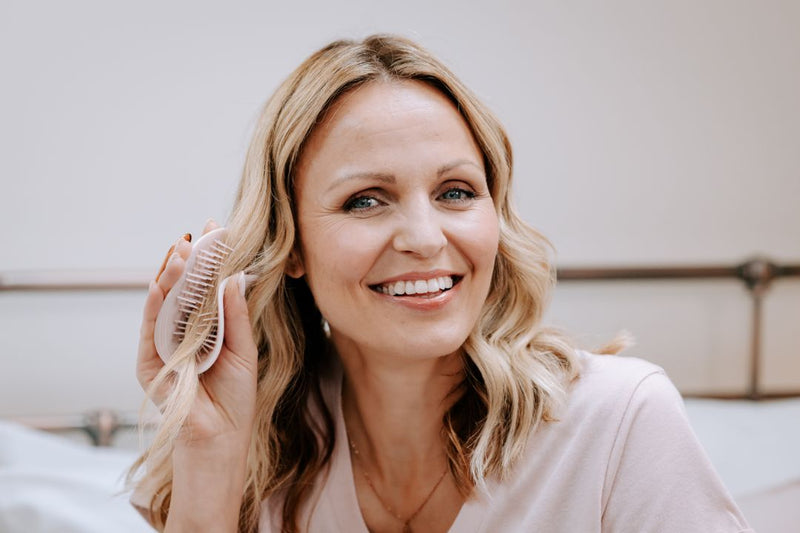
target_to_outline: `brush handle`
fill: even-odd
[[[246,275],[243,271],[226,278],[220,283],[217,294],[217,309],[223,312],[217,312],[217,334],[215,338],[213,346],[208,354],[204,355],[198,363],[197,372],[199,374],[204,372],[210,368],[217,359],[221,351],[224,341],[225,322],[224,303],[224,296],[227,285],[231,281],[239,284],[239,290],[243,297],[247,288],[257,277],[253,275]]]

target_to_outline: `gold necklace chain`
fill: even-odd
[[[446,467],[444,471],[428,494],[412,514],[404,518],[394,510],[391,506],[386,503],[377,490],[367,472],[362,458],[358,449],[353,441],[349,439],[349,443],[354,455],[360,464],[361,470],[367,484],[386,510],[394,517],[403,523],[403,533],[412,533],[410,523],[421,511],[431,498],[447,474],[448,468]]]

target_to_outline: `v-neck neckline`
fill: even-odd
[[[335,421],[335,443],[331,458],[330,471],[324,490],[326,502],[335,518],[337,530],[352,533],[369,533],[361,511],[357,496],[343,413],[341,396],[342,392],[343,372],[340,366],[333,378],[334,385],[328,399]],[[488,499],[485,495],[474,494],[463,503],[455,519],[448,530],[449,533],[476,533],[480,531],[488,510]]]

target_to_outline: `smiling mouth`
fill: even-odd
[[[391,296],[422,297],[432,297],[451,289],[460,282],[463,276],[442,276],[433,278],[426,280],[411,280],[405,281],[401,280],[377,285],[371,285],[370,289],[377,292]]]

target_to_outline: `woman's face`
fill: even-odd
[[[465,121],[446,97],[425,83],[412,81],[371,82],[344,95],[332,107],[323,122],[313,131],[299,162],[294,183],[300,241],[300,259],[289,274],[296,276],[305,275],[319,309],[330,325],[332,339],[338,350],[414,358],[429,358],[457,352],[475,325],[488,293],[498,244],[498,220],[485,175],[482,155]]]

